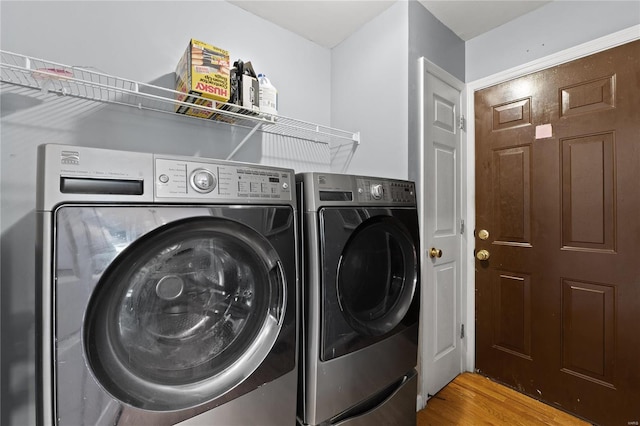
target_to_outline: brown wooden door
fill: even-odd
[[[600,424],[625,425],[640,422],[640,40],[480,91],[475,94],[476,128],[476,251],[484,249],[491,254],[487,261],[476,260],[476,367],[480,372],[563,409]],[[489,232],[487,239],[478,238],[482,229]]]

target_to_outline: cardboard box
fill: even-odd
[[[181,93],[176,98],[180,101],[215,108],[217,102],[228,102],[230,95],[229,59],[229,52],[219,48],[191,38],[187,48],[176,68],[176,90]],[[211,118],[215,112],[178,104],[175,109],[177,113],[205,118]]]

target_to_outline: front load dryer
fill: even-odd
[[[370,177],[324,173],[304,173],[296,176],[303,250],[301,352],[298,412],[298,423],[305,425],[415,425],[417,382],[415,368],[417,361],[419,305],[419,235],[415,188],[413,182]]]
[[[57,145],[44,145],[39,148],[37,213],[38,219],[39,322],[38,423],[48,425],[283,425],[295,423],[297,371],[297,283],[296,202],[292,170],[224,161]]]

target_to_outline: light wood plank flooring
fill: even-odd
[[[481,375],[470,373],[463,373],[457,377],[436,395],[430,399],[426,408],[417,413],[417,426],[468,425],[507,425],[514,426],[521,425],[525,426],[537,425],[588,426],[588,423],[504,386],[500,385]]]

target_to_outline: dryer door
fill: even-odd
[[[123,250],[102,276],[90,300],[84,324],[83,337],[87,360],[93,373],[104,388],[118,400],[139,408],[156,411],[169,411],[194,406],[222,395],[239,384],[258,368],[274,345],[282,324],[286,302],[286,285],[281,263],[271,244],[260,234],[248,226],[229,219],[210,217],[198,217],[172,222],[146,234]]]
[[[419,299],[416,295],[418,279],[418,256],[417,217],[414,210],[404,209],[338,209],[326,208],[321,210],[321,225],[323,229],[322,248],[324,269],[322,284],[323,293],[323,350],[321,356],[325,361],[353,351],[381,340],[391,333],[397,333],[417,322]]]

